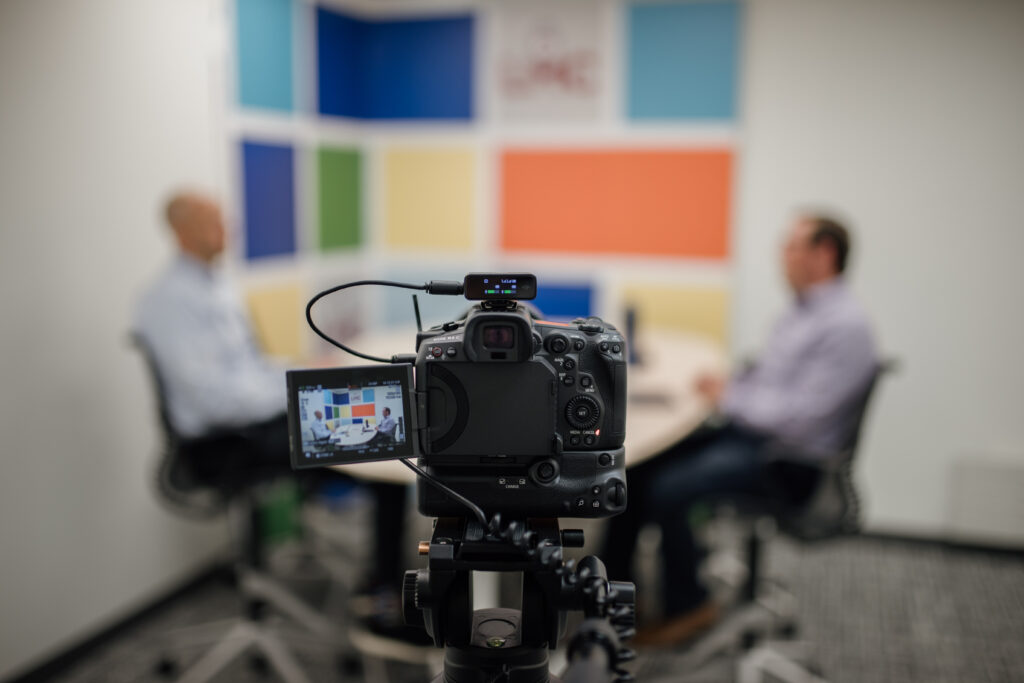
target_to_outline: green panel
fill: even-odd
[[[319,210],[320,214],[319,245],[322,250],[357,247],[361,241],[361,157],[358,150],[322,147],[318,151],[319,183]]]

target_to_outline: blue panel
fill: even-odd
[[[664,4],[637,4],[629,9],[629,115],[633,118],[682,118],[731,119],[735,117],[739,40],[740,8],[738,2],[687,2]]]
[[[348,394],[340,392],[334,392],[332,403],[336,405],[345,405],[349,403]]]
[[[373,403],[375,399],[375,393],[373,389],[364,389],[362,394],[362,398],[364,403]]]
[[[361,108],[360,85],[364,75],[359,62],[367,26],[366,22],[353,19],[344,14],[318,7],[316,17],[319,112],[339,116],[358,117]]]
[[[293,147],[243,142],[243,153],[246,257],[252,259],[295,252],[294,162]]]
[[[473,20],[470,16],[429,19],[386,21],[363,21],[319,7],[317,13],[319,109],[322,114],[369,119],[467,119],[473,116]]]
[[[588,284],[570,285],[546,285],[541,281],[538,285],[537,297],[532,302],[544,315],[548,319],[572,319],[578,317],[585,317],[592,314],[593,306],[593,288]]]
[[[238,91],[240,104],[244,106],[290,111],[293,107],[293,86],[292,63],[293,48],[292,29],[292,0],[236,0],[236,8]]]
[[[329,405],[329,404],[333,403],[333,393],[329,390],[324,390],[324,396],[323,401],[325,405]]]
[[[363,423],[363,418],[353,418],[351,421],[352,424],[359,424]]]

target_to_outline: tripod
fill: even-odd
[[[552,518],[512,521],[502,529],[499,516],[494,518],[486,530],[477,520],[458,517],[438,518],[427,549],[428,569],[406,571],[402,599],[407,624],[423,624],[437,646],[445,648],[444,670],[433,683],[561,683],[548,670],[548,650],[554,648],[566,629],[566,610],[582,610],[587,619],[569,643],[570,667],[564,680],[629,681],[633,678],[619,666],[634,657],[633,652],[620,646],[620,639],[632,636],[634,621],[634,587],[632,583],[608,581],[602,561],[587,555],[576,568],[573,561],[563,562],[563,547],[583,547],[582,530],[559,530],[558,520]],[[473,611],[471,571],[523,571],[522,609],[492,608]]]

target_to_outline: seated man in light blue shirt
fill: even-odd
[[[646,521],[661,525],[666,621],[638,633],[637,644],[670,646],[688,639],[715,621],[718,610],[697,578],[700,553],[689,525],[689,509],[697,499],[722,494],[778,495],[778,485],[794,503],[806,498],[818,480],[816,470],[796,467],[781,473],[768,467],[767,444],[782,444],[811,457],[837,453],[855,428],[860,400],[872,380],[878,362],[869,320],[853,297],[843,277],[849,250],[849,235],[842,225],[826,216],[802,215],[791,226],[782,254],[783,269],[794,296],[793,305],[777,322],[757,364],[729,380],[715,376],[701,377],[696,388],[727,420],[726,427],[703,431],[627,472],[630,504],[625,513],[610,520],[603,554],[609,575],[618,579],[632,577],[631,565],[636,535]]]
[[[310,426],[315,441],[325,441],[329,439],[333,432],[324,422],[322,412],[317,409],[314,413],[314,420]]]
[[[181,437],[195,437],[217,432],[236,430],[245,434],[253,445],[251,453],[224,455],[223,462],[201,463],[205,471],[259,472],[291,476],[286,408],[287,397],[284,367],[272,361],[260,349],[239,295],[218,262],[225,248],[226,231],[220,207],[212,199],[196,193],[179,193],[166,206],[166,216],[179,248],[178,256],[139,300],[133,330],[145,341],[162,376],[171,426]],[[370,484],[377,504],[374,534],[376,550],[370,588],[397,593],[403,572],[400,550],[406,504],[406,486],[395,484]]]

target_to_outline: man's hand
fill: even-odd
[[[703,399],[716,406],[720,403],[723,397],[727,383],[726,379],[723,375],[706,373],[698,377],[695,387],[697,392]]]

